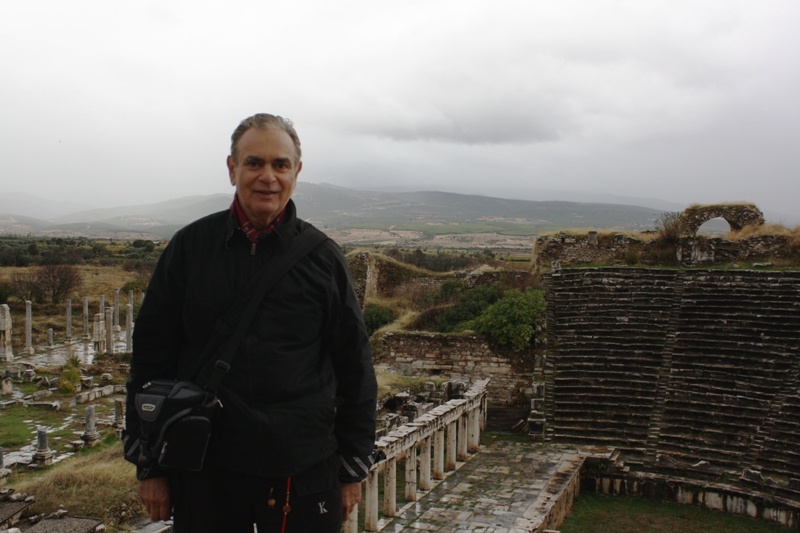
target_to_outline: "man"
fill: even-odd
[[[259,532],[336,532],[361,497],[360,483],[371,467],[375,428],[376,384],[366,331],[344,257],[330,239],[298,262],[264,298],[217,393],[224,408],[214,429],[203,471],[196,473],[138,466],[140,495],[153,521],[174,517],[175,532],[252,532],[254,522]],[[300,141],[291,122],[276,115],[258,114],[243,120],[234,132],[227,167],[235,193],[230,210],[205,217],[178,231],[160,258],[137,319],[128,386],[126,456],[134,462],[139,425],[133,397],[149,381],[158,377],[191,381],[217,318],[233,304],[245,284],[279,252],[292,246],[293,239],[308,224],[297,218],[292,196],[302,166]]]

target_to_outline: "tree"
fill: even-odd
[[[524,349],[529,347],[535,332],[536,324],[542,321],[546,305],[542,291],[527,288],[524,292],[514,289],[506,291],[501,299],[484,310],[471,324],[472,329],[503,346],[513,346],[519,349]]]
[[[42,293],[42,297],[49,298],[52,303],[58,303],[63,301],[72,292],[80,289],[83,283],[83,279],[79,269],[72,265],[58,264],[48,264],[40,266],[36,274]]]
[[[21,300],[29,300],[39,302],[42,298],[42,289],[36,272],[18,272],[12,275],[10,286],[10,293],[14,296]]]

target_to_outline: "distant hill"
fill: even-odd
[[[529,236],[565,228],[588,228],[630,230],[652,229],[661,211],[653,208],[614,204],[516,200],[431,191],[415,192],[386,192],[360,191],[332,185],[300,182],[294,195],[300,216],[324,228],[346,229],[412,231],[426,235],[492,233],[503,235]],[[17,234],[74,235],[132,238],[139,236],[168,238],[178,228],[205,215],[228,208],[232,197],[228,193],[206,196],[191,196],[153,204],[128,206],[80,211],[47,219],[16,215],[0,215],[0,232]]]

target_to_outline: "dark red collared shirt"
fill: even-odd
[[[275,227],[283,221],[286,211],[285,207],[268,226],[261,230],[257,230],[248,218],[241,205],[238,197],[238,193],[235,193],[230,209],[241,228],[253,244],[257,243],[260,236],[270,233]]]

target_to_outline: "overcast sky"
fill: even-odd
[[[232,130],[241,119],[256,112],[270,112],[293,119],[304,145],[304,168],[299,179],[365,189],[437,190],[529,199],[551,199],[560,191],[654,198],[685,204],[747,200],[766,210],[800,215],[800,3],[794,0],[646,1],[555,0],[283,1],[140,0],[135,2],[29,0],[0,2],[0,190],[104,206],[150,202],[195,194],[232,193],[224,163]]]

